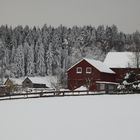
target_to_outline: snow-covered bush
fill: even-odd
[[[119,92],[127,93],[131,93],[138,92],[140,91],[140,84],[139,75],[135,73],[132,71],[128,73],[126,73],[126,75],[124,77],[123,81],[119,84],[117,88]]]

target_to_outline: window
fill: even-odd
[[[77,67],[76,72],[77,73],[81,74],[82,72],[82,67]]]
[[[89,74],[92,72],[92,71],[91,67],[86,67],[86,73]]]
[[[114,90],[115,89],[115,85],[108,85],[108,90]]]
[[[105,90],[105,84],[101,83],[99,89],[100,90]]]

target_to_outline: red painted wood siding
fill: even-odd
[[[84,60],[83,60],[69,70],[68,71],[68,88],[71,90],[75,89],[83,85],[87,85],[88,82],[86,82],[90,80],[91,81],[90,84],[90,89],[91,91],[96,90],[96,83],[94,82],[98,81],[102,81],[113,82],[115,81],[115,74],[103,73],[102,73],[93,66],[86,61]],[[86,69],[87,67],[91,67],[92,68],[92,72],[89,74],[86,73]],[[81,74],[77,73],[76,72],[77,67],[82,67],[82,72]]]
[[[136,73],[136,74],[140,74],[140,68],[111,68],[116,74],[116,82],[121,82],[126,74],[127,73],[131,72],[132,71]]]
[[[101,79],[102,81],[111,82],[115,82],[116,80],[116,75],[115,74],[107,73],[101,73]]]

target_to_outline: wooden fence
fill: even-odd
[[[58,97],[73,96],[85,96],[89,95],[87,96],[92,95],[102,95],[105,93],[90,92],[87,90],[81,90],[83,91],[79,90],[81,91],[53,91],[43,92],[29,93],[30,92],[26,93],[16,93],[18,94],[14,93],[15,94],[11,93],[8,95],[1,95],[0,97],[0,101],[7,100],[23,99],[38,98],[53,97]]]
[[[38,92],[34,92],[18,93],[11,93],[6,95],[2,94],[0,96],[0,101],[7,100],[25,99],[36,98],[41,98],[56,97],[74,96],[87,96],[102,95],[121,95],[140,94],[140,92],[112,92],[106,93],[105,91],[103,92],[104,91],[100,92],[91,92],[87,90],[81,90],[83,91],[79,90],[81,91],[54,91]]]

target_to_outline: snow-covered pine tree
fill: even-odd
[[[34,54],[33,45],[28,46],[30,45],[28,45],[27,56],[27,60],[26,58],[27,62],[26,61],[27,65],[27,76],[33,76],[34,75],[34,71],[35,67],[34,66]]]
[[[12,71],[11,69],[12,73],[12,75],[13,73],[15,77],[21,77],[25,75],[24,66],[24,59],[23,46],[21,45],[19,45],[16,51],[16,53],[14,59],[14,63],[12,65]]]
[[[47,74],[47,71],[48,67],[47,69],[48,66],[46,58],[46,55],[48,51],[49,47],[49,45],[52,39],[53,33],[54,28],[50,26],[48,27],[47,27],[46,23],[42,28],[41,31],[42,29],[42,42],[44,46],[45,56],[44,60],[45,62],[45,66],[46,70],[45,74]]]
[[[54,54],[52,46],[52,43],[50,42],[48,51],[46,53],[46,57],[47,69],[47,73],[48,75],[52,75],[52,66],[54,58]]]
[[[2,40],[0,40],[0,84],[3,84],[4,72],[4,58],[5,54],[4,47]]]
[[[46,71],[45,62],[44,58],[45,58],[44,54],[45,56],[44,46],[41,39],[41,35],[38,40],[36,48],[37,50],[37,54],[36,58],[37,56],[36,61],[36,69],[37,75],[44,76]]]
[[[105,26],[101,25],[96,28],[91,26],[85,26],[81,27],[75,26],[71,28],[66,27],[61,25],[59,27],[55,28],[51,26],[44,25],[42,28],[36,27],[30,28],[28,25],[23,28],[22,26],[18,26],[13,28],[3,24],[0,28],[0,38],[3,42],[4,48],[6,51],[4,58],[5,58],[6,69],[10,70],[15,71],[15,75],[17,75],[16,70],[16,66],[15,60],[17,56],[17,50],[21,44],[24,48],[24,72],[27,76],[27,53],[28,48],[29,47],[25,48],[27,42],[29,46],[34,46],[33,50],[34,54],[34,60],[35,68],[33,72],[35,76],[38,75],[37,68],[38,45],[37,44],[41,35],[41,40],[40,44],[43,43],[45,56],[44,58],[45,68],[45,74],[49,74],[54,75],[59,71],[65,74],[66,69],[76,62],[78,60],[85,56],[92,57],[98,59],[103,60],[107,52],[111,50],[122,51],[134,51],[136,46],[138,47],[140,43],[139,38],[139,30],[133,34],[126,34],[122,32],[118,32],[118,28],[114,25],[110,26]],[[63,43],[66,38],[68,42],[68,47],[64,47]],[[48,48],[50,43],[52,44],[52,49]],[[49,58],[47,57],[52,55],[53,57]],[[13,66],[11,70],[9,66]]]

